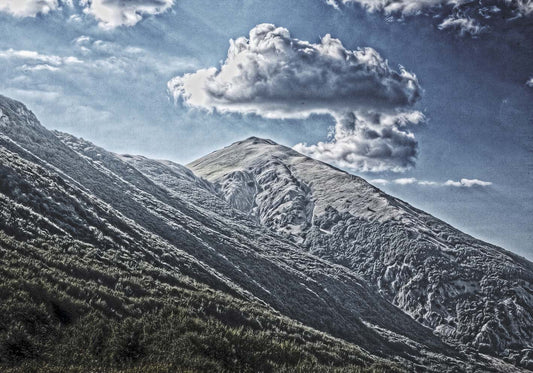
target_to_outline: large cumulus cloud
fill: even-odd
[[[356,3],[371,12],[379,12],[400,18],[419,15],[425,15],[433,17],[437,21],[438,28],[442,30],[449,29],[456,29],[462,34],[478,35],[495,27],[508,27],[508,23],[526,17],[533,15],[533,1],[529,0],[480,0],[476,1],[466,0],[326,0],[327,3],[337,8],[344,4]]]
[[[292,38],[287,29],[268,24],[261,24],[251,30],[248,38],[242,37],[231,41],[227,59],[220,68],[204,69],[172,79],[167,86],[176,99],[183,99],[188,105],[223,112],[253,113],[270,118],[304,118],[313,113],[327,113],[359,110],[364,108],[386,110],[409,106],[420,97],[420,89],[416,77],[402,68],[398,72],[390,68],[387,62],[372,47],[352,51],[345,49],[340,41],[327,35],[317,44]]]
[[[288,30],[271,24],[261,24],[251,30],[249,36],[231,40],[227,58],[220,68],[203,69],[172,79],[168,84],[169,91],[176,100],[182,100],[186,105],[211,111],[255,114],[267,118],[305,118],[312,114],[331,114],[336,120],[335,133],[331,141],[310,146],[300,144],[295,148],[317,158],[346,167],[363,170],[380,170],[389,169],[400,171],[414,164],[417,142],[408,129],[409,124],[420,123],[421,113],[413,113],[412,106],[420,97],[421,89],[416,76],[401,67],[397,70],[391,68],[386,60],[372,48],[347,50],[339,40],[327,35],[318,43],[312,43],[292,38]]]

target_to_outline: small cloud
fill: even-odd
[[[418,181],[417,180],[416,178],[397,178],[399,179],[395,179],[394,182],[395,184],[404,185],[414,184]]]
[[[82,64],[83,61],[74,56],[60,57],[62,56],[44,54],[34,51],[7,49],[9,50],[0,51],[0,59],[25,61],[25,64],[21,66],[21,69],[26,70],[37,71],[41,70],[56,71],[61,66],[65,65]]]
[[[425,186],[438,186],[442,184],[437,182],[431,181],[418,181],[418,185]]]
[[[492,182],[489,182],[476,179],[466,179],[464,178],[459,181],[448,180],[443,184],[446,186],[460,187],[467,188],[476,187],[474,186],[484,187],[492,185]]]
[[[91,37],[84,35],[83,35],[73,40],[73,43],[78,46],[82,46],[87,44],[90,43],[91,39]]]
[[[133,26],[143,19],[144,16],[161,14],[171,8],[175,0],[138,0],[134,1],[114,0],[80,0],[80,5],[84,7],[82,12],[94,16],[99,22],[99,27],[106,29],[112,29],[121,26]]]
[[[389,184],[389,181],[385,179],[374,179],[369,181],[372,182],[370,183],[381,185],[385,185]]]
[[[466,179],[464,178],[458,181],[449,180],[445,182],[440,182],[424,180],[419,180],[415,178],[399,178],[392,180],[392,184],[393,183],[399,185],[408,185],[429,186],[442,187],[447,186],[464,188],[481,187],[487,187],[492,185],[494,183],[475,179]],[[391,183],[391,181],[384,179],[374,179],[369,182],[376,184],[385,185]]]
[[[38,14],[46,14],[59,8],[59,4],[58,0],[2,0],[0,3],[0,11],[5,12],[12,15],[16,17],[34,17]]]
[[[18,68],[18,69],[22,71],[31,71],[29,72],[38,71],[56,71],[60,69],[57,67],[46,64],[31,65],[27,65],[25,64]]]
[[[439,30],[452,29],[457,30],[461,36],[468,34],[472,36],[478,35],[482,33],[485,29],[485,27],[481,26],[477,21],[471,18],[459,16],[455,14],[450,16],[443,20],[443,22],[438,25]]]
[[[530,78],[530,79],[526,81],[526,85],[529,87],[532,87],[533,89],[533,77]]]

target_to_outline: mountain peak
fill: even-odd
[[[255,145],[259,144],[270,145],[280,145],[273,141],[274,140],[266,139],[254,136],[245,139],[234,143],[233,145],[251,144]]]
[[[9,124],[21,126],[22,125],[29,125],[35,127],[39,127],[40,125],[37,119],[33,113],[22,103],[16,100],[0,95],[0,126],[7,127]]]

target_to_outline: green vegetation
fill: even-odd
[[[150,372],[201,371],[278,372],[289,371],[390,372],[398,369],[363,352],[355,346],[305,327],[256,302],[241,300],[208,288],[182,275],[153,267],[149,262],[119,261],[110,250],[99,250],[93,246],[64,237],[52,236],[47,240],[9,236],[0,231],[0,367],[2,372]]]

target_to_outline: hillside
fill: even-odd
[[[327,199],[322,207],[310,198],[310,185],[297,184],[288,191],[272,189],[270,196],[248,191],[260,184],[247,172],[223,184],[208,174],[204,180],[179,164],[136,156],[118,155],[67,134],[48,131],[23,104],[0,96],[0,253],[2,257],[2,305],[5,317],[0,325],[0,364],[21,369],[55,369],[124,368],[159,371],[182,369],[197,371],[325,371],[334,369],[391,371],[393,366],[410,371],[509,371],[518,370],[502,361],[447,343],[389,301],[393,298],[361,275],[368,275],[358,267],[313,248],[309,227],[297,220],[276,219],[276,227],[254,212],[260,199],[279,198],[286,203],[299,202],[285,215],[308,219],[310,199],[314,205],[310,211],[329,211]],[[268,154],[273,144],[252,140]],[[336,231],[322,224],[319,232]],[[290,235],[282,230],[289,220]],[[299,199],[299,187],[308,194]],[[253,161],[253,153],[243,155]],[[213,160],[212,169],[221,168]],[[268,204],[262,211],[268,214]]]

